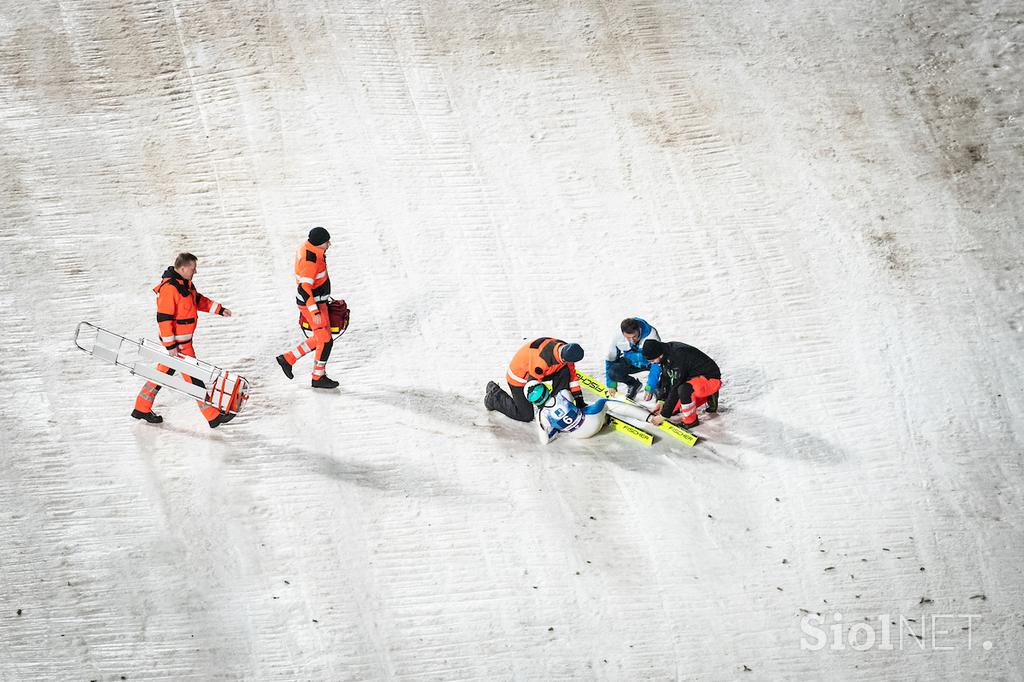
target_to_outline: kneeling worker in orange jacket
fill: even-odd
[[[584,358],[584,351],[580,345],[549,337],[543,337],[526,342],[514,355],[507,369],[506,379],[510,389],[511,396],[493,381],[488,383],[485,398],[485,405],[488,410],[496,410],[515,420],[529,422],[535,418],[535,407],[525,396],[524,387],[529,380],[551,381],[553,395],[566,388],[574,397],[576,406],[582,409],[586,406],[574,365]]]
[[[153,289],[156,294],[157,319],[161,341],[171,356],[195,357],[192,341],[197,325],[198,311],[232,317],[232,311],[199,293],[192,282],[197,269],[197,257],[190,253],[181,253],[177,257],[173,266],[166,269],[159,284]],[[162,386],[148,381],[139,393],[131,416],[152,423],[160,423],[164,419],[152,411],[154,401]],[[216,407],[200,401],[196,401],[212,429],[232,420],[235,414],[221,413]],[[176,371],[163,365],[157,365],[160,371],[170,375]],[[191,377],[183,375],[189,383],[198,383]]]
[[[302,317],[313,331],[313,335],[290,351],[276,357],[276,360],[289,380],[293,378],[293,365],[302,357],[312,351],[316,351],[312,374],[312,388],[335,389],[339,383],[326,376],[326,364],[333,346],[333,339],[329,326],[328,305],[331,289],[325,254],[331,245],[329,232],[322,227],[315,227],[309,232],[307,240],[299,248],[295,257],[295,274],[297,285],[296,303]]]

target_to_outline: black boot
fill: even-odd
[[[233,413],[219,413],[213,420],[209,421],[209,425],[211,429],[216,428],[220,425],[227,423],[234,419],[236,415]]]
[[[706,413],[716,413],[718,409],[719,397],[719,393],[717,390],[714,394],[708,396],[706,404]]]
[[[490,411],[497,411],[516,421],[529,422],[534,420],[536,408],[526,398],[522,387],[512,388],[512,396],[492,380],[487,386],[484,403],[486,408]]]
[[[491,381],[487,384],[485,395],[484,403],[487,410],[490,411],[497,409],[495,400],[496,396],[496,392],[502,392],[502,390],[495,382]]]
[[[275,358],[282,370],[288,379],[293,379],[292,365],[285,359],[284,355],[280,355]]]
[[[152,412],[142,412],[134,408],[131,415],[134,419],[144,420],[149,423],[156,424],[163,422],[163,417]]]
[[[312,388],[330,389],[334,389],[339,386],[339,382],[335,381],[325,375],[316,379],[312,380]]]
[[[627,390],[627,398],[632,401],[636,399],[636,397],[640,390],[642,386],[641,382],[633,378],[631,382],[627,382],[628,389]]]

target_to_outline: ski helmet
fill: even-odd
[[[540,381],[534,380],[530,380],[524,387],[524,393],[528,401],[535,405],[543,405],[547,400],[551,392],[547,385]]]

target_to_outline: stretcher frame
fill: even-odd
[[[239,414],[249,396],[250,384],[244,377],[195,358],[181,355],[172,357],[163,346],[147,339],[130,339],[82,320],[76,328],[74,343],[78,348],[98,359],[126,368],[132,373],[174,391],[191,397],[224,413]],[[175,372],[171,374],[160,371],[157,365],[164,365]],[[191,377],[195,383],[190,383],[183,376]]]

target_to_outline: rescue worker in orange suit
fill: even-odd
[[[642,352],[645,358],[653,364],[660,364],[662,369],[657,392],[658,402],[651,412],[650,422],[658,426],[666,419],[690,428],[699,424],[697,409],[706,404],[706,412],[713,413],[717,411],[719,394],[721,386],[721,372],[716,362],[701,350],[680,342],[666,342],[650,339],[644,344]],[[671,416],[678,411],[678,417]]]
[[[578,408],[582,409],[586,407],[574,365],[584,358],[584,350],[580,345],[549,337],[543,337],[526,342],[514,355],[508,367],[506,377],[511,394],[507,393],[493,381],[488,383],[484,402],[487,410],[498,411],[515,420],[529,422],[535,419],[535,407],[524,394],[524,387],[530,380],[551,381],[553,395],[564,389],[569,390]]]
[[[190,253],[181,253],[177,257],[173,266],[167,268],[163,274],[160,284],[155,287],[157,310],[156,318],[158,323],[160,340],[172,357],[181,356],[195,357],[192,341],[197,325],[198,312],[206,312],[231,318],[232,313],[229,309],[199,293],[192,282],[197,269],[197,257]],[[138,395],[131,416],[152,423],[161,423],[164,419],[152,411],[155,398],[162,386],[148,381]],[[215,407],[201,401],[196,401],[212,429],[232,420],[235,415],[221,412]],[[157,365],[159,370],[168,374],[174,374],[175,370],[163,365]],[[183,375],[188,382],[201,385],[199,380]]]
[[[293,366],[301,357],[315,350],[312,374],[312,388],[335,389],[340,384],[326,376],[326,365],[333,346],[333,342],[327,308],[331,289],[325,255],[331,244],[329,232],[322,227],[315,227],[309,232],[307,241],[300,246],[295,257],[295,274],[297,285],[296,302],[301,315],[313,332],[312,336],[290,351],[275,358],[288,379],[293,379]]]

